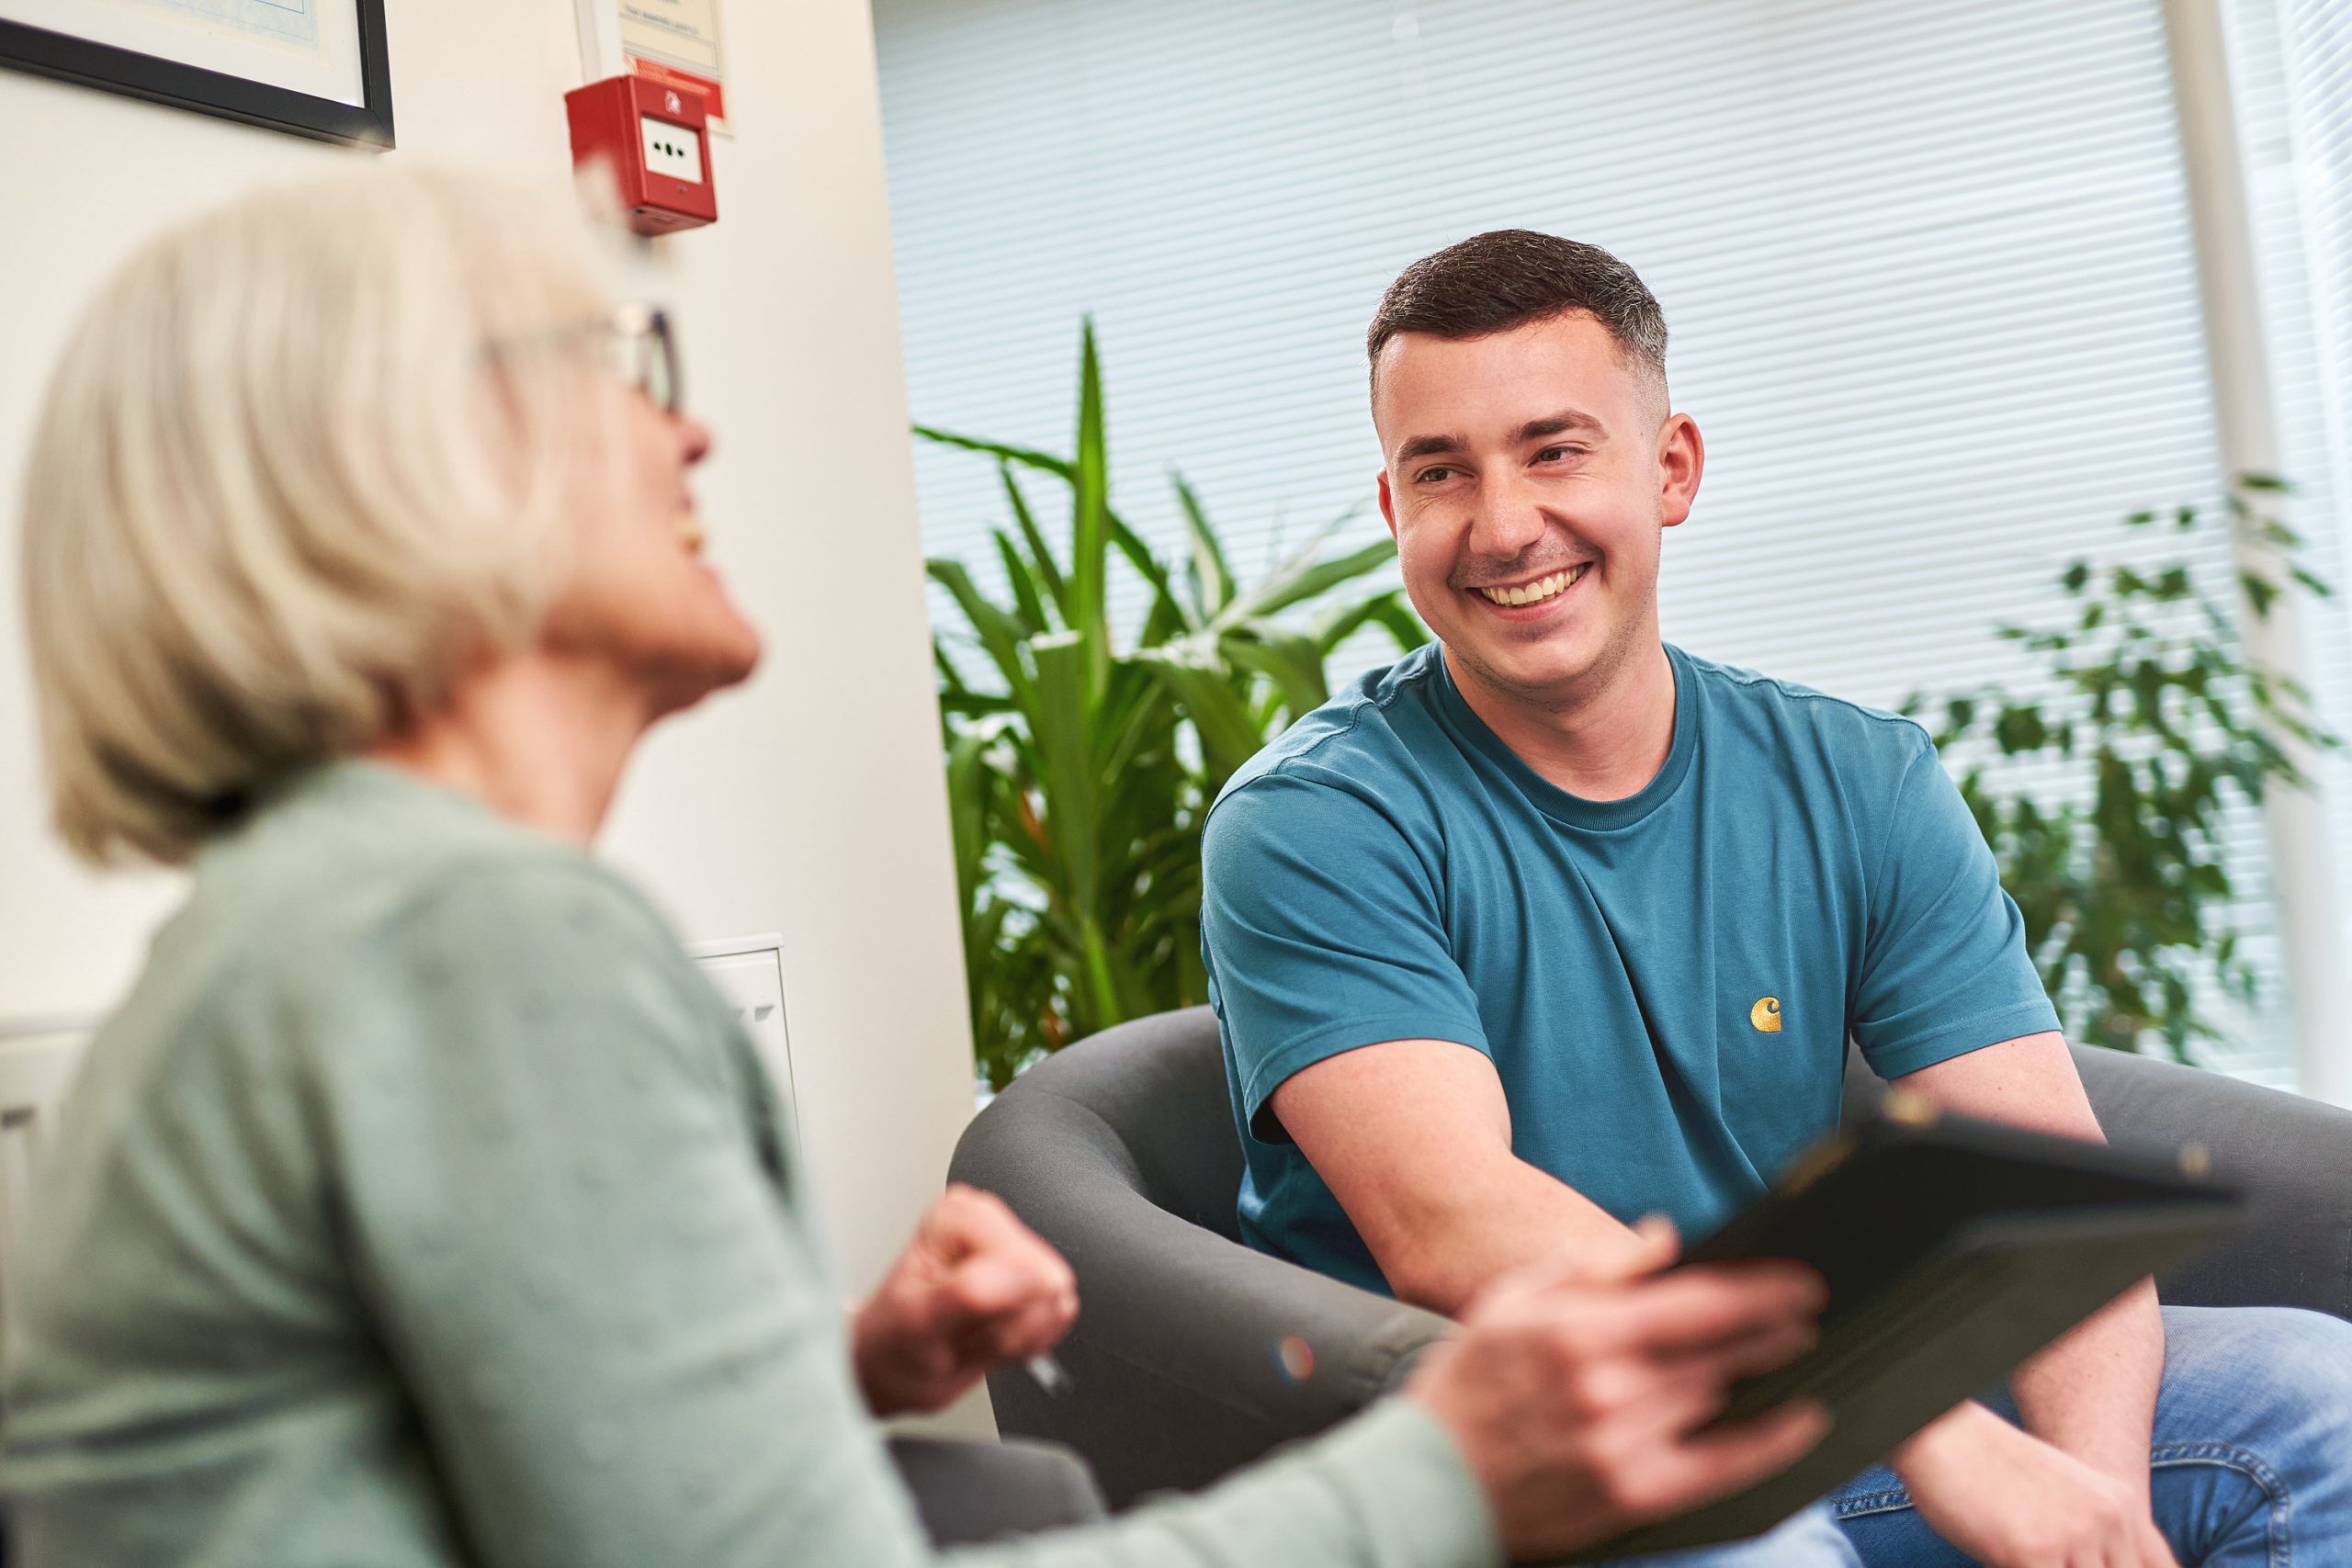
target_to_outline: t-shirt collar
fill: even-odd
[[[1500,768],[1538,811],[1566,827],[1592,830],[1626,829],[1643,820],[1673,795],[1688,774],[1697,748],[1698,709],[1702,697],[1685,655],[1671,644],[1666,645],[1676,700],[1674,728],[1668,754],[1660,769],[1640,791],[1621,799],[1599,802],[1572,795],[1540,776],[1484,722],[1461,694],[1441,649],[1432,649],[1439,707],[1444,722],[1463,743]]]

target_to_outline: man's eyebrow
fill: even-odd
[[[1601,438],[1607,435],[1606,428],[1598,419],[1578,410],[1567,409],[1554,414],[1528,422],[1517,433],[1517,441],[1523,443],[1555,435],[1581,431]]]
[[[1514,443],[1521,444],[1573,432],[1582,432],[1605,440],[1608,432],[1600,421],[1589,413],[1571,408],[1524,423],[1514,434]],[[1429,434],[1411,437],[1399,446],[1394,460],[1400,465],[1434,456],[1462,454],[1467,447],[1462,437],[1454,434]]]
[[[1464,450],[1464,445],[1458,436],[1449,434],[1417,435],[1405,441],[1397,450],[1394,461],[1401,466],[1430,456],[1458,454]]]

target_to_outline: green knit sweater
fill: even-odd
[[[97,1034],[46,1166],[9,1314],[0,1481],[26,1568],[413,1568],[460,1564],[585,1568],[888,1568],[933,1560],[850,1376],[841,1310],[810,1235],[778,1101],[732,1018],[641,897],[578,852],[391,769],[345,761],[310,774],[200,858],[190,901],[162,931],[131,997]],[[1417,1407],[1395,1402],[1204,1496],[1162,1504],[1106,1525],[946,1556],[957,1564],[1037,1568],[1486,1564],[1499,1560],[1490,1516],[1450,1439]]]

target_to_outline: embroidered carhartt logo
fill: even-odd
[[[1749,1015],[1753,1027],[1762,1032],[1779,1032],[1781,1029],[1781,1005],[1778,998],[1770,996],[1759,998],[1753,1006]]]

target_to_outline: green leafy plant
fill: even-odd
[[[2222,835],[2233,800],[2257,804],[2270,787],[2308,787],[2290,748],[2329,749],[2339,743],[2312,718],[2310,694],[2298,682],[2249,658],[2234,618],[2202,589],[2187,558],[2155,566],[2073,561],[2058,580],[2075,606],[2069,623],[2046,629],[1999,628],[2045,661],[2054,690],[2037,699],[1993,686],[1937,700],[1914,695],[1904,710],[1937,716],[1936,744],[1961,770],[1960,787],[2023,916],[2027,946],[2073,1040],[2133,1051],[2154,1044],[2179,1060],[2190,1060],[2192,1043],[2224,1038],[2211,1010],[2214,996],[2254,1001],[2257,976],[2240,947],[2231,911],[2240,891],[2231,875]],[[2286,594],[2330,592],[2295,557],[2303,541],[2289,528],[2233,494],[2226,523],[2276,569],[2239,570],[2237,586],[2252,614],[2266,620]],[[2017,785],[2017,763],[2075,763],[2088,791],[2054,795]],[[2205,524],[2196,507],[2132,514],[2126,526],[2191,536]],[[2277,479],[2248,475],[2239,488],[2256,495],[2282,491]]]
[[[1042,1053],[1122,1021],[1206,999],[1199,947],[1200,829],[1207,807],[1229,774],[1290,721],[1327,700],[1326,659],[1365,626],[1384,627],[1402,649],[1427,640],[1399,589],[1325,603],[1334,592],[1394,558],[1390,540],[1325,557],[1319,537],[1250,584],[1240,581],[1194,491],[1171,475],[1189,546],[1180,565],[1162,560],[1112,506],[1102,376],[1091,321],[1082,328],[1075,452],[1066,457],[917,425],[917,435],[993,461],[1011,525],[991,532],[1002,595],[985,593],[965,562],[934,558],[928,570],[962,620],[933,634],[973,1030],[980,1071],[997,1088]],[[1044,479],[1067,492],[1066,549],[1056,549],[1024,485]],[[1141,622],[1124,649],[1114,626],[1113,570],[1120,565],[1142,591]]]

